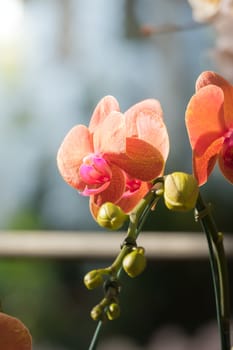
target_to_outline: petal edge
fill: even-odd
[[[185,117],[186,126],[190,142],[192,148],[199,157],[205,152],[212,142],[221,136],[226,132],[226,129],[224,121],[224,112],[223,108],[224,102],[224,98],[223,91],[218,87],[214,85],[208,85],[199,90],[190,100],[187,107]]]
[[[207,182],[208,178],[211,173],[212,172],[217,160],[218,155],[222,147],[224,141],[224,137],[221,137],[213,142],[207,149],[203,155],[199,157],[197,156],[196,155],[194,151],[193,156],[193,165],[194,175],[196,178],[198,182],[199,186],[203,185]]]
[[[89,125],[89,129],[92,134],[95,130],[104,120],[111,112],[116,111],[120,111],[119,105],[117,100],[113,96],[109,95],[101,99],[94,110]]]

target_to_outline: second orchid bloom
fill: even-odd
[[[92,214],[95,218],[101,205],[106,202],[112,202],[121,207],[126,213],[130,212],[147,192],[151,185],[152,180],[162,175],[169,150],[169,140],[167,130],[163,120],[163,115],[161,107],[158,101],[153,99],[147,99],[133,106],[123,114],[120,110],[117,100],[111,96],[107,96],[99,102],[93,113],[88,127],[82,125],[78,125],[71,129],[60,146],[57,157],[58,168],[65,181],[84,195],[90,196],[90,207]]]
[[[200,186],[207,182],[208,178],[212,171],[217,160],[221,171],[226,178],[233,184],[233,86],[222,77],[214,72],[206,71],[201,74],[197,80],[196,85],[196,94],[191,98],[186,111],[186,124],[193,153],[193,164],[194,174]]]

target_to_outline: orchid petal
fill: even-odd
[[[66,136],[60,147],[58,151],[57,158],[57,162],[58,168],[62,176],[67,183],[73,187],[79,190],[84,190],[85,185],[80,177],[79,173],[79,169],[82,163],[83,158],[89,153],[92,153],[93,151],[92,139],[88,129],[83,125],[78,125],[73,128],[70,131]]]
[[[199,187],[207,182],[208,178],[212,171],[216,162],[219,153],[222,147],[224,141],[224,137],[220,137],[211,144],[205,151],[201,156],[196,155],[195,151],[193,154],[193,163],[194,175],[198,181]]]
[[[112,164],[111,170],[112,168],[112,176],[111,181],[107,189],[100,193],[95,195],[90,196],[90,200],[89,204],[90,206],[90,210],[94,218],[96,218],[98,213],[98,211],[102,204],[106,202],[110,202],[115,203],[119,201],[123,194],[125,190],[125,177],[123,172],[117,166],[113,165]]]
[[[99,103],[97,105],[93,113],[91,120],[90,119],[89,130],[92,134],[100,124],[101,125],[103,121],[111,112],[116,111],[120,111],[119,105],[117,100],[112,96],[105,96],[105,97],[101,99]]]
[[[138,137],[138,131],[136,122],[139,115],[149,115],[153,117],[157,116],[155,117],[161,120],[163,119],[163,114],[160,102],[154,99],[148,99],[143,101],[142,101],[134,105],[125,112],[126,121],[127,129],[127,136],[130,137]]]
[[[134,105],[125,113],[126,121],[126,127],[127,137],[135,137],[143,140],[157,148],[163,156],[164,160],[166,160],[168,155],[169,149],[169,141],[166,127],[163,121],[163,114],[162,109],[160,104],[157,100],[153,99],[148,99]]]
[[[224,94],[224,117],[226,128],[233,128],[233,87],[229,82],[219,75],[217,73],[209,71],[206,71],[201,74],[197,80],[196,85],[196,90],[201,90],[204,86],[212,84],[219,87],[223,90]]]
[[[224,97],[222,90],[218,87],[213,85],[209,85],[199,90],[191,99],[187,107],[186,112],[186,124],[189,137],[192,149],[195,151],[196,156],[200,156],[206,151],[213,141],[223,135],[226,130],[224,123],[224,113],[223,109]]]
[[[113,153],[118,154],[126,152],[126,148],[125,125],[125,119],[123,114],[119,112],[112,112],[102,123],[95,131],[93,136],[93,140],[95,152],[104,154],[105,153]]]
[[[0,349],[7,350],[31,350],[32,348],[32,339],[28,329],[26,327],[20,320],[14,317],[1,312],[0,313]]]
[[[112,154],[108,154],[107,156],[109,160],[118,166],[126,172],[130,176],[138,179],[142,181],[149,181],[154,179],[162,174],[164,167],[164,160],[162,155],[158,150],[148,143],[142,140],[134,138],[127,138],[126,143],[126,154],[118,154],[120,155]]]

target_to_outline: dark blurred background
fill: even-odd
[[[63,137],[74,124],[87,123],[97,102],[104,96],[110,94],[117,98],[123,111],[146,97],[160,99],[164,112],[164,118],[170,134],[171,150],[166,169],[167,173],[177,170],[191,172],[191,152],[184,124],[185,107],[194,91],[196,78],[203,70],[215,70],[221,72],[221,66],[214,61],[210,51],[215,48],[216,34],[212,25],[196,23],[193,29],[192,11],[186,0],[117,0],[0,0],[0,120],[1,128],[0,147],[2,165],[1,169],[0,230],[67,230],[82,231],[99,230],[89,212],[87,199],[80,196],[62,181],[56,166],[56,154]],[[4,310],[21,318],[30,328],[34,338],[35,349],[48,350],[71,349],[87,349],[96,325],[89,317],[89,310],[98,302],[101,292],[88,292],[82,284],[83,275],[93,268],[111,263],[110,261],[66,260],[1,260],[0,267],[0,296]],[[104,329],[101,340],[113,337],[128,337],[135,343],[132,349],[147,348],[156,331],[168,325],[174,325],[188,337],[194,335],[203,325],[208,324],[215,318],[214,300],[210,277],[210,268],[207,260],[175,260],[161,261],[156,258],[148,262],[148,267],[143,275],[133,280],[126,280],[122,292],[122,315],[120,319],[109,324]],[[232,232],[233,217],[232,208],[232,186],[227,183],[216,169],[203,190],[206,200],[211,201],[214,214],[218,225],[223,231]],[[156,231],[194,231],[200,231],[199,225],[193,221],[193,213],[183,214],[169,213],[161,203],[145,226],[145,230]],[[144,35],[142,29],[145,25],[159,27],[173,24],[180,26],[185,30],[163,32],[158,34]],[[113,350],[113,344],[106,347]],[[229,261],[230,272],[233,266]],[[168,346],[160,349],[168,350]]]

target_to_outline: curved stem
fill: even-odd
[[[151,209],[157,202],[161,196],[162,195],[157,193],[156,188],[152,188],[141,200],[137,205],[129,216],[130,220],[129,226],[126,237],[125,242],[135,242],[138,236],[141,231],[143,225]],[[154,183],[155,187],[157,185],[159,190],[160,189],[163,183],[163,178],[158,178]]]
[[[105,269],[110,272],[111,276],[110,278],[114,277],[119,280],[122,269],[122,262],[125,256],[131,251],[132,247],[136,245],[136,240],[151,209],[157,202],[162,195],[156,192],[156,188],[151,188],[148,192],[140,201],[131,213],[129,217],[130,220],[128,229],[127,234],[123,243],[121,250],[111,266]],[[103,322],[101,319],[98,323],[90,345],[88,350],[94,350],[96,349],[101,327],[102,329]],[[158,189],[163,182],[163,178],[159,178],[154,181],[153,185],[158,184]]]
[[[111,275],[116,275],[117,277],[118,272],[120,269],[122,265],[122,262],[125,256],[131,251],[132,247],[127,245],[128,244],[124,244],[121,250],[115,260],[109,268],[109,270],[111,273]]]
[[[229,295],[229,290],[228,273],[226,259],[223,242],[223,234],[218,231],[215,223],[210,211],[208,207],[202,198],[200,193],[196,205],[196,209],[198,213],[198,218],[206,235],[208,244],[209,245],[210,259],[214,288],[216,307],[217,317],[221,341],[221,350],[230,350],[231,347],[230,342],[230,318]]]
[[[130,220],[128,229],[127,234],[123,243],[122,248],[115,260],[112,264],[108,269],[113,274],[117,274],[121,268],[124,257],[131,251],[132,247],[136,245],[136,240],[149,213],[151,209],[155,202],[159,200],[160,196],[158,196],[154,190],[150,190],[141,200],[129,216]]]

